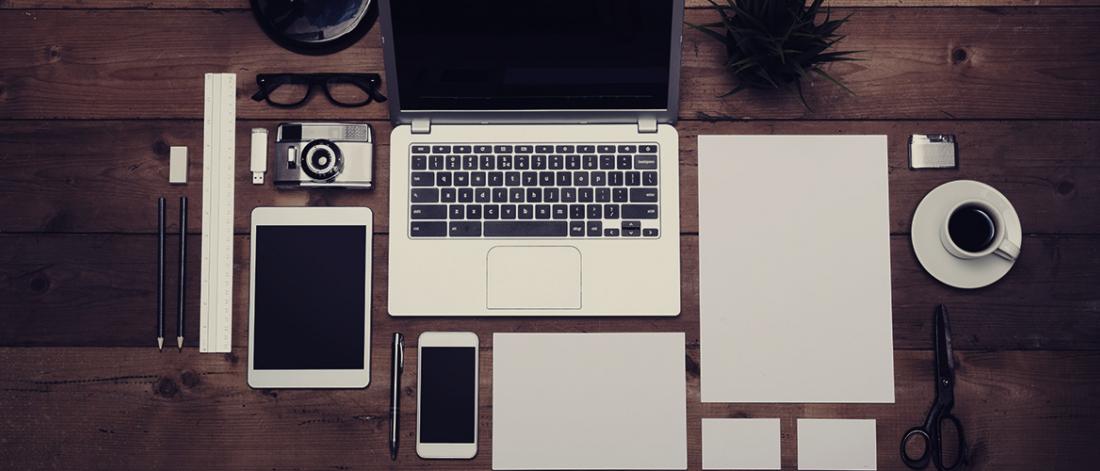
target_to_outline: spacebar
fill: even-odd
[[[563,237],[568,235],[568,223],[565,221],[485,221],[483,231],[485,237]]]

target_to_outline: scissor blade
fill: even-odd
[[[934,325],[935,333],[935,351],[937,371],[937,376],[953,379],[954,362],[951,337],[950,325],[946,306],[941,304],[937,307]]]

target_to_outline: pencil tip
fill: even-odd
[[[179,351],[182,351],[184,338],[182,336],[178,336],[177,339],[177,344]]]
[[[164,341],[163,337],[159,337],[157,338],[158,350],[162,351],[163,349],[163,345]]]

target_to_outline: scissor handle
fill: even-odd
[[[937,429],[935,434],[936,442],[934,446],[936,452],[932,455],[932,459],[938,470],[945,471],[951,471],[964,467],[967,461],[967,452],[968,452],[963,430],[960,421],[953,415],[949,413],[942,416],[935,426]],[[942,442],[942,423],[945,421],[951,421],[956,431],[957,437],[957,452],[955,460],[949,464],[944,462]]]
[[[923,469],[927,467],[932,455],[933,442],[928,432],[922,427],[915,427],[908,430],[903,437],[900,443],[900,453],[902,462],[908,467],[912,469]],[[910,456],[906,446],[916,439],[921,439],[924,443],[923,450],[919,456],[914,457]]]

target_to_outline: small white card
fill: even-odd
[[[702,423],[702,470],[777,470],[781,467],[780,420],[751,418],[739,419],[732,418],[710,419],[703,418]]]
[[[862,420],[840,419],[797,419],[797,440],[798,470],[877,470],[876,434],[876,421],[872,419]]]

